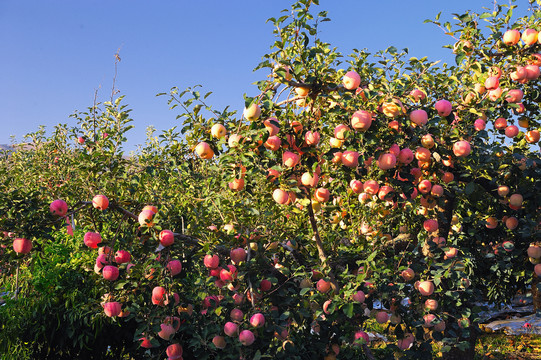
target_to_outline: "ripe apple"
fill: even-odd
[[[289,200],[289,193],[281,189],[275,189],[273,192],[273,199],[279,204],[286,204]]]
[[[50,210],[51,214],[58,216],[65,216],[68,210],[68,208],[67,204],[64,200],[60,199],[58,199],[53,201],[50,205]]]
[[[16,253],[21,254],[26,254],[30,252],[32,248],[32,244],[31,240],[23,238],[15,238],[13,241],[13,248]]]
[[[265,323],[265,319],[264,315],[260,313],[256,313],[251,317],[249,321],[252,326],[257,328],[262,327]]]
[[[207,142],[201,142],[196,146],[195,151],[201,159],[210,159],[214,156],[214,152],[210,146]]]
[[[343,165],[351,168],[355,168],[358,166],[358,162],[359,154],[357,151],[344,151],[341,157],[341,161]]]
[[[418,187],[419,191],[423,194],[425,194],[429,193],[432,187],[432,185],[430,181],[428,180],[423,180],[419,183]]]
[[[109,202],[108,198],[106,196],[102,195],[95,195],[92,201],[93,206],[98,209],[100,210],[104,210],[108,208]]]
[[[152,227],[154,224],[152,220],[153,220],[155,214],[153,211],[149,210],[142,210],[138,217],[139,224],[142,226]]]
[[[239,248],[232,249],[230,252],[231,261],[235,264],[237,265],[241,262],[246,260],[247,254],[245,249],[239,247]]]
[[[509,125],[505,130],[505,135],[510,138],[512,138],[518,135],[519,131],[518,127],[514,125]]]
[[[316,284],[316,286],[317,290],[321,292],[326,293],[331,289],[331,283],[323,279],[320,279]]]
[[[363,110],[359,110],[354,113],[351,119],[351,125],[354,130],[363,132],[369,129],[372,123],[372,120],[373,116],[371,112]]]
[[[294,167],[295,166],[299,163],[300,159],[300,155],[294,153],[289,151],[285,151],[282,156],[282,161],[284,166],[290,167]]]
[[[183,349],[181,345],[177,343],[170,345],[166,348],[166,353],[168,357],[168,360],[182,360]]]
[[[208,254],[204,256],[204,266],[210,269],[215,269],[218,267],[219,263],[219,257],[216,255],[215,255]]]
[[[418,102],[422,100],[426,99],[426,93],[419,89],[415,89],[411,91],[409,95],[413,98],[415,102]]]
[[[353,90],[358,88],[360,84],[361,81],[360,76],[356,71],[349,71],[344,75],[343,79],[343,83],[344,87],[348,90]]]
[[[514,193],[516,194],[512,194],[509,199],[509,204],[515,207],[521,208],[523,200],[523,196],[520,194]]]
[[[243,112],[243,116],[248,120],[250,121],[254,121],[258,119],[261,113],[261,111],[260,107],[256,104],[252,104],[247,108],[245,108]]]
[[[403,148],[405,149],[401,149],[399,154],[398,157],[398,161],[401,163],[406,165],[412,162],[414,158],[414,155],[411,149],[407,148]]]
[[[401,272],[401,276],[403,277],[405,281],[410,281],[414,279],[415,277],[415,273],[413,269],[409,268],[407,268]]]
[[[411,112],[409,117],[412,122],[417,125],[420,126],[426,125],[428,121],[428,115],[426,111],[421,109],[419,109]]]
[[[159,240],[161,245],[165,247],[172,245],[174,242],[174,233],[170,230],[162,230],[159,234]]]
[[[482,119],[477,119],[476,121],[475,119],[474,126],[475,130],[478,131],[484,130],[486,127],[486,122]]]
[[[84,244],[88,246],[89,247],[94,249],[98,247],[97,244],[101,243],[102,241],[101,235],[98,233],[91,232],[87,232],[84,236]]]
[[[429,310],[430,311],[436,311],[438,307],[438,301],[434,299],[427,299],[425,302],[425,309]]]
[[[524,31],[521,37],[523,42],[527,45],[529,46],[534,44],[537,42],[538,38],[538,31],[537,31],[534,29],[529,28],[525,30]]]
[[[510,29],[505,32],[503,36],[503,42],[507,45],[516,45],[519,41],[521,37],[521,35],[519,31],[515,29]]]
[[[539,131],[537,130],[530,130],[525,134],[525,138],[528,143],[537,143],[540,139],[541,135]]]
[[[428,219],[424,221],[423,225],[424,229],[428,232],[433,232],[437,230],[438,230],[438,221],[433,219]]]
[[[260,285],[259,287],[261,291],[265,292],[269,291],[272,287],[272,283],[270,280],[264,279],[262,281],[261,279]]]
[[[311,174],[309,172],[305,172],[301,177],[301,182],[304,186],[311,187],[315,187],[319,181],[319,175],[318,177],[317,173]]]
[[[452,104],[447,100],[443,99],[438,101],[435,104],[435,108],[439,115],[445,117],[451,114],[452,108]]]
[[[444,191],[443,187],[441,185],[435,184],[437,185],[433,185],[431,190],[430,193],[433,197],[440,197],[443,195]]]
[[[115,317],[119,315],[121,311],[121,304],[118,302],[107,302],[103,304],[102,305],[102,306],[107,317]]]
[[[370,195],[375,195],[378,193],[379,189],[379,183],[374,180],[367,180],[364,184],[364,192]]]
[[[119,269],[115,266],[109,265],[105,265],[102,270],[103,278],[110,281],[116,281],[119,275]]]
[[[164,303],[166,295],[166,289],[160,286],[157,286],[153,288],[151,300],[154,305],[164,305]]]
[[[362,303],[365,301],[365,293],[362,291],[358,291],[352,295],[353,300],[357,302]]]
[[[328,189],[324,188],[318,188],[315,193],[314,196],[314,197],[318,202],[323,203],[327,202],[329,200],[330,196],[330,192]]]
[[[218,335],[213,337],[212,342],[216,348],[220,349],[224,349],[226,346],[226,342],[224,337]]]
[[[376,315],[376,320],[379,324],[383,324],[388,322],[389,318],[389,314],[385,311],[379,311]]]
[[[224,125],[219,123],[215,124],[211,127],[211,136],[218,139],[225,137],[227,131]]]
[[[354,341],[355,339],[354,345],[359,346],[363,344],[369,344],[370,340],[368,335],[366,332],[362,331],[357,331],[354,335]]]
[[[349,127],[348,126],[343,124],[340,124],[336,126],[334,130],[334,137],[339,140],[344,140],[346,132],[349,131]]]
[[[129,263],[131,260],[131,255],[128,251],[124,250],[120,250],[116,252],[115,257],[115,262],[118,264]]]
[[[305,135],[305,140],[306,144],[310,146],[314,146],[318,144],[320,140],[320,134],[316,131],[307,131]]]
[[[471,147],[469,142],[464,140],[460,140],[462,141],[457,141],[453,146],[453,153],[458,157],[465,157],[469,155],[471,151]]]
[[[350,185],[349,183],[351,189],[354,193],[359,194],[363,192],[363,184],[361,181],[353,179],[353,180],[350,181]]]
[[[178,260],[171,260],[173,261],[169,261],[167,265],[167,269],[171,272],[172,276],[175,276],[181,273],[182,269],[182,265],[180,261]]]
[[[240,332],[239,336],[239,340],[241,344],[245,346],[249,346],[252,345],[255,340],[255,337],[252,331],[248,330],[244,330]]]
[[[518,219],[515,217],[511,216],[506,219],[505,222],[506,227],[510,230],[514,230],[518,225]]]
[[[486,89],[489,90],[493,90],[499,87],[499,77],[493,76],[491,76],[486,79],[484,84]]]
[[[433,294],[434,290],[434,286],[432,282],[433,281],[423,281],[418,284],[418,291],[424,296],[429,296]]]
[[[379,157],[378,161],[378,165],[380,169],[385,170],[393,169],[396,165],[397,160],[395,155],[390,153],[384,153]]]

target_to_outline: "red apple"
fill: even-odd
[[[50,211],[53,215],[60,216],[65,216],[68,210],[68,208],[67,204],[64,200],[60,199],[58,199],[53,201],[50,205]]]
[[[17,238],[13,240],[13,248],[16,253],[22,254],[26,254],[30,252],[32,248],[32,244],[31,240],[23,238]]]
[[[100,210],[104,210],[108,208],[109,202],[108,198],[104,195],[95,195],[92,201],[93,206],[98,209]]]

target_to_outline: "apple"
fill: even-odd
[[[24,238],[15,238],[13,241],[13,248],[16,253],[21,254],[26,254],[30,252],[32,248],[32,244],[31,240]]]
[[[418,291],[424,296],[429,296],[433,294],[434,290],[434,286],[432,282],[433,281],[423,281],[418,283]]]
[[[516,45],[519,41],[521,37],[521,35],[519,31],[515,29],[510,29],[505,32],[503,36],[503,42],[507,45]]]
[[[447,100],[443,99],[438,101],[435,104],[435,108],[439,115],[445,117],[451,114],[452,108],[452,104]]]
[[[435,185],[433,185],[431,190],[430,193],[432,196],[437,198],[442,196],[444,192],[444,190],[442,186],[437,184]]]
[[[116,252],[115,257],[115,262],[118,264],[129,263],[131,260],[131,255],[128,251],[124,250],[120,250]]]
[[[214,156],[214,152],[210,146],[207,142],[201,142],[195,147],[195,151],[200,158],[205,159],[210,159]]]
[[[110,265],[105,265],[102,270],[103,278],[110,281],[114,281],[118,279],[119,274],[119,270],[116,266]]]
[[[431,153],[430,150],[423,147],[418,147],[416,150],[415,154],[415,158],[420,161],[425,162],[429,161],[431,157]]]
[[[462,141],[457,141],[453,146],[453,153],[458,157],[464,157],[468,156],[471,152],[471,147],[469,142],[464,140],[460,140]]]
[[[102,306],[107,317],[114,317],[118,316],[121,312],[121,304],[118,302],[107,302],[103,304],[102,305]]]
[[[218,267],[219,263],[219,257],[216,255],[212,255],[208,254],[204,256],[204,266],[211,269],[215,269]]]
[[[425,309],[429,310],[430,311],[436,311],[438,307],[438,301],[434,299],[427,299],[425,302]]]
[[[529,80],[536,80],[540,75],[540,70],[539,66],[530,64],[525,66],[526,75],[526,79]]]
[[[348,126],[343,124],[340,124],[336,126],[334,130],[334,137],[339,140],[344,140],[346,132],[350,130]]]
[[[393,169],[396,165],[397,160],[395,155],[390,153],[384,153],[379,157],[378,161],[378,165],[380,169],[385,170]]]
[[[376,315],[376,320],[379,324],[383,324],[388,322],[389,318],[389,314],[385,311],[378,311]]]
[[[317,290],[321,292],[326,293],[331,289],[331,283],[323,279],[320,279],[316,284],[316,286]]]
[[[211,136],[218,139],[225,137],[227,131],[224,125],[222,124],[216,123],[218,124],[214,124],[211,128]]]
[[[299,163],[300,159],[300,155],[294,153],[289,151],[285,151],[282,156],[282,161],[284,166],[290,167],[294,167],[295,166]]]
[[[243,115],[246,119],[250,121],[254,121],[258,119],[261,113],[261,109],[257,104],[253,104],[243,110]]]
[[[518,127],[514,125],[509,125],[505,130],[505,135],[510,138],[512,138],[518,135],[519,131]]]
[[[343,79],[343,83],[344,87],[348,90],[354,90],[358,88],[360,84],[361,81],[360,76],[356,71],[349,71],[344,75]]]
[[[534,270],[535,274],[539,277],[541,277],[541,264],[538,264],[534,266]]]
[[[276,136],[270,136],[264,144],[264,146],[268,149],[272,151],[276,151],[280,149],[281,145],[281,140],[278,136],[274,135]]]
[[[523,200],[523,196],[520,194],[514,193],[516,194],[512,194],[509,199],[509,204],[515,207],[521,208]]]
[[[181,345],[177,343],[168,346],[166,350],[166,353],[168,357],[168,360],[182,360],[183,349]]]
[[[159,240],[161,245],[165,247],[167,247],[173,244],[174,242],[174,233],[170,230],[162,230],[159,234]]]
[[[486,122],[482,119],[477,119],[476,121],[475,119],[474,126],[475,130],[478,131],[485,130],[486,126]]]
[[[58,216],[65,216],[68,210],[68,208],[67,204],[64,200],[60,199],[58,199],[53,201],[50,205],[50,210],[51,214]]]
[[[379,183],[374,180],[368,180],[363,184],[365,193],[369,194],[370,195],[375,195],[378,193],[379,189]]]
[[[371,112],[363,110],[359,110],[354,113],[351,119],[351,125],[354,130],[363,132],[369,129],[372,123],[372,120],[373,116]]]
[[[150,210],[143,210],[138,216],[138,220],[140,225],[143,226],[152,227],[154,224],[152,220],[153,220],[155,214],[156,213]]]
[[[433,148],[435,144],[434,138],[433,138],[431,134],[425,134],[421,139],[421,145],[426,148],[429,149]]]
[[[314,146],[318,144],[320,140],[320,136],[319,132],[315,131],[307,131],[305,135],[305,140],[306,144],[310,146]]]
[[[166,294],[166,289],[160,286],[157,286],[153,288],[151,300],[154,305],[164,305]]]
[[[426,93],[419,89],[413,89],[409,94],[414,100],[416,102],[426,99]]]
[[[265,323],[265,319],[264,315],[260,313],[256,313],[251,317],[249,321],[252,326],[257,328],[262,327]]]
[[[314,196],[314,197],[318,202],[323,203],[327,202],[329,200],[330,196],[330,192],[328,189],[324,188],[318,188],[315,193]]]
[[[521,38],[524,43],[529,46],[534,44],[537,42],[538,38],[538,33],[539,32],[534,29],[529,28],[523,31]]]
[[[95,195],[92,201],[93,206],[98,209],[100,210],[104,210],[108,208],[109,202],[108,198],[104,195]]]
[[[403,277],[405,281],[410,281],[414,279],[415,277],[415,273],[413,269],[409,268],[407,268],[401,272],[401,276]]]
[[[428,180],[422,180],[418,185],[418,187],[419,191],[423,194],[428,194],[430,191],[432,187],[432,185],[430,181]]]
[[[357,302],[362,303],[365,301],[365,293],[362,291],[358,291],[352,295],[353,300]]]
[[[315,187],[319,181],[319,177],[317,173],[311,174],[309,172],[305,172],[301,177],[301,182],[304,186],[309,187]]]
[[[167,341],[171,340],[170,339],[176,332],[173,326],[174,325],[161,323],[160,326],[161,330],[158,332],[158,336],[163,339]]]
[[[370,340],[368,335],[366,332],[362,331],[356,331],[354,335],[354,341],[355,339],[354,345],[359,346],[363,344],[369,344]]]
[[[166,267],[171,272],[172,276],[175,276],[181,273],[182,269],[182,265],[180,261],[178,260],[172,260],[170,261],[169,261]]]
[[[493,76],[489,76],[485,81],[484,85],[487,90],[493,90],[499,87],[499,77]]]
[[[350,185],[349,183],[351,189],[354,193],[359,194],[363,192],[363,184],[361,181],[353,179],[353,180],[350,181]]]
[[[228,184],[229,189],[233,191],[239,191],[243,189],[245,185],[245,181],[244,178],[239,178],[241,179],[234,179],[230,182]]]
[[[419,109],[411,112],[409,117],[412,122],[417,125],[420,126],[426,125],[428,121],[428,115],[426,111],[421,109]]]
[[[249,346],[252,345],[255,340],[255,337],[252,331],[248,330],[244,330],[240,332],[239,336],[239,340],[241,344],[245,346]]]
[[[153,346],[150,340],[146,337],[141,337],[143,338],[139,338],[139,341],[141,341],[140,347],[141,345],[141,347],[149,349],[153,347]]]
[[[454,180],[454,176],[453,173],[449,172],[444,172],[443,176],[442,177],[442,181],[447,184]]]
[[[541,136],[540,131],[536,130],[530,130],[525,134],[525,138],[528,143],[537,143],[540,139]]]
[[[101,234],[92,232],[86,232],[84,236],[84,244],[89,247],[94,249],[98,247],[98,244],[102,242]]]
[[[247,254],[245,249],[239,247],[239,248],[232,249],[230,252],[231,261],[235,264],[237,265],[241,262],[246,260]]]
[[[281,189],[275,189],[273,192],[273,199],[279,204],[286,204],[289,200],[289,193]]]
[[[344,151],[341,157],[341,161],[343,165],[351,168],[355,168],[358,166],[358,162],[359,154],[357,151]]]
[[[220,280],[227,282],[233,281],[236,279],[237,275],[237,270],[235,266],[231,265],[227,265],[227,269],[223,268],[220,272]]]
[[[226,342],[224,337],[218,335],[213,337],[212,342],[217,349],[224,349],[226,346]]]
[[[522,101],[524,94],[522,90],[518,89],[513,89],[509,90],[505,98],[506,101],[510,103],[519,103]]]
[[[511,216],[506,219],[505,222],[506,227],[510,230],[514,230],[518,225],[518,219],[515,217]]]
[[[398,157],[398,161],[401,163],[406,165],[412,162],[414,158],[414,155],[411,149],[407,148],[403,148],[405,149],[401,149],[399,154]]]

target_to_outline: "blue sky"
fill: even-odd
[[[169,110],[165,97],[154,97],[158,92],[166,92],[173,86],[183,88],[197,84],[203,85],[203,91],[214,91],[209,102],[220,109],[228,105],[233,109],[242,110],[244,93],[256,96],[257,90],[252,83],[265,77],[266,73],[252,71],[273,42],[272,24],[264,22],[270,17],[279,16],[282,9],[289,8],[292,1],[278,0],[269,1],[241,0],[234,1],[134,0],[99,1],[95,0],[0,0],[0,42],[1,46],[0,69],[0,144],[11,143],[10,135],[22,142],[23,135],[38,129],[38,125],[45,125],[49,131],[58,123],[76,124],[69,116],[76,110],[83,110],[92,105],[94,93],[98,89],[98,101],[109,100],[114,73],[114,55],[120,47],[120,58],[116,85],[133,111],[135,129],[128,133],[127,152],[144,142],[146,126],[152,125],[160,131],[180,124],[175,110]],[[452,54],[441,46],[451,43],[453,39],[431,24],[422,24],[425,19],[432,19],[442,10],[442,18],[451,18],[451,13],[462,13],[469,9],[480,12],[483,6],[492,7],[493,1],[469,1],[459,0],[448,2],[429,0],[401,1],[321,0],[317,11],[327,10],[332,21],[321,25],[321,38],[347,55],[354,48],[365,48],[373,52],[392,46],[409,49],[412,56],[453,62]]]

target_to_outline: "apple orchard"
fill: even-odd
[[[269,70],[252,96],[246,96],[243,114],[212,108],[196,87],[162,94],[183,125],[153,136],[132,157],[125,157],[121,148],[131,127],[130,111],[119,96],[73,115],[76,126],[58,125],[50,137],[42,129],[27,136],[27,145],[3,156],[1,171],[0,228],[3,232],[0,266],[5,305],[0,308],[0,353],[20,358],[293,359],[430,359],[440,352],[444,359],[473,359],[473,348],[479,335],[479,314],[487,303],[509,303],[515,295],[532,291],[535,308],[540,309],[541,246],[540,72],[541,61],[540,1],[531,1],[525,15],[510,24],[514,5],[497,5],[485,12],[456,15],[454,24],[431,21],[452,36],[453,65],[412,58],[392,47],[374,54],[356,50],[346,57],[320,38],[318,31],[328,19],[324,11],[316,13],[317,1],[300,0],[272,22],[276,41],[257,68]],[[376,340],[368,333],[385,335],[385,340]]]

